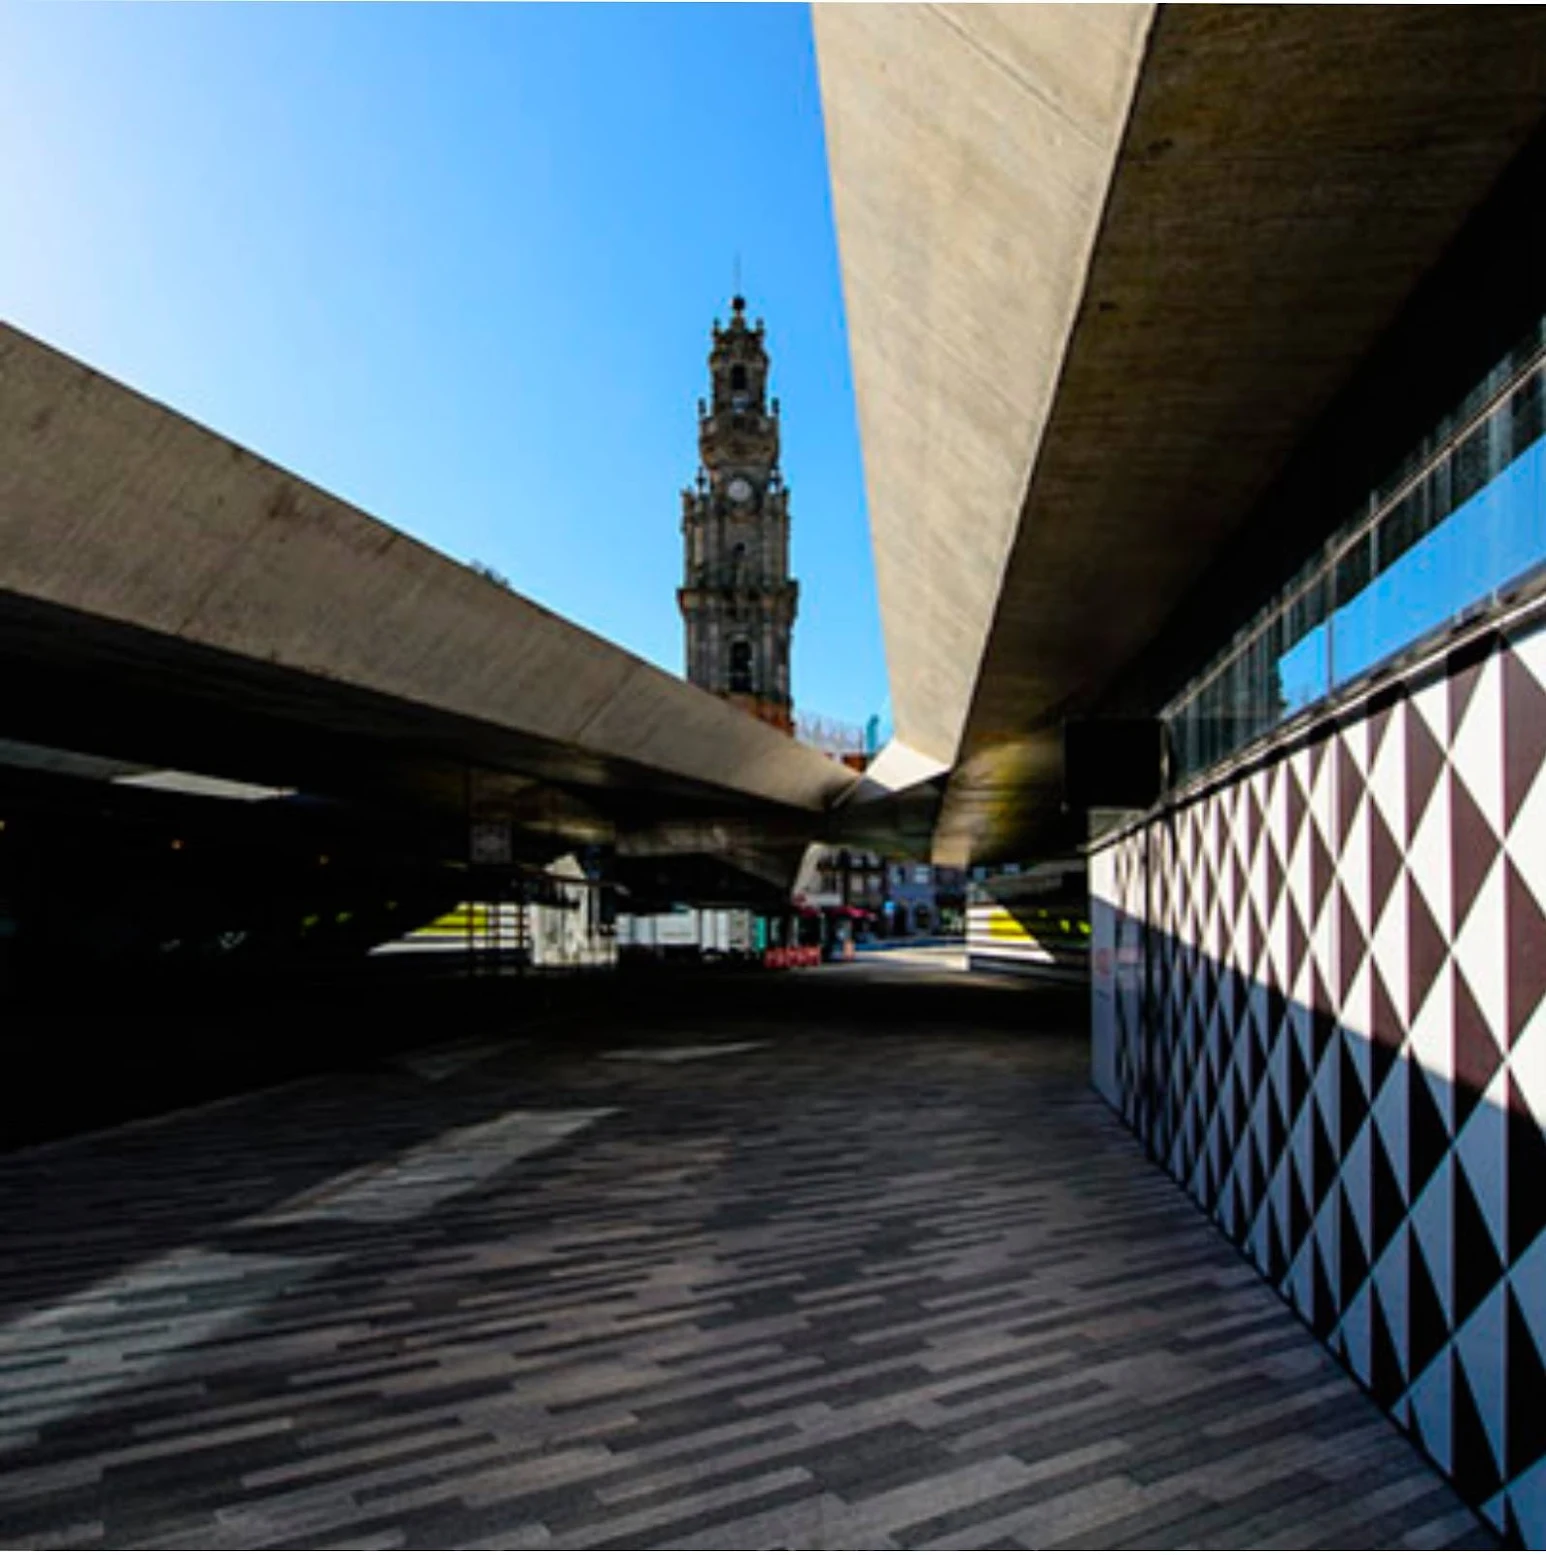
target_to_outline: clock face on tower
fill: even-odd
[[[727,493],[731,501],[742,505],[749,500],[752,494],[751,484],[743,477],[737,476],[728,483]]]

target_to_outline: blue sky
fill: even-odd
[[[805,6],[102,7],[0,4],[0,315],[456,557],[494,565],[521,591],[673,671],[681,670],[679,490],[695,472],[695,399],[705,391],[709,321],[727,308],[737,249],[752,312],[766,316],[793,513],[793,566],[803,588],[793,678],[800,706],[857,723],[886,697],[808,10]]]

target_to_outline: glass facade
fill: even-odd
[[[1176,782],[1198,774],[1437,630],[1492,605],[1546,560],[1546,319],[1466,396],[1381,488],[1371,493],[1367,508],[1340,531],[1212,665],[1166,708]]]

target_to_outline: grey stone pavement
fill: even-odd
[[[1087,1087],[1082,999],[993,978],[876,961],[852,968],[619,986],[614,1014],[554,1012],[539,1029],[514,1020],[379,1061],[112,1132],[0,1158],[0,1543],[9,1547],[546,1548],[1488,1547],[1473,1516],[1134,1142]]]

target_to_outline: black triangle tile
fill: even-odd
[[[1407,1310],[1408,1332],[1408,1362],[1412,1379],[1419,1377],[1452,1336],[1438,1291],[1418,1237],[1408,1236],[1408,1289]]]
[[[1450,1147],[1450,1140],[1438,1105],[1422,1065],[1416,1062],[1405,1064],[1408,1085],[1407,1114],[1408,1177],[1411,1200],[1414,1204]]]
[[[1531,1112],[1512,1072],[1508,1078],[1507,1159],[1508,1253],[1511,1260],[1519,1259],[1546,1227],[1546,1137]],[[1546,1393],[1542,1393],[1542,1407],[1546,1410]]]
[[[1451,806],[1451,832],[1452,928],[1456,933],[1464,923],[1477,896],[1500,851],[1501,842],[1458,773],[1450,769]]]
[[[1503,1263],[1464,1169],[1457,1169],[1453,1175],[1453,1286],[1454,1326],[1458,1330],[1495,1287],[1503,1274]]]
[[[1405,1390],[1406,1379],[1401,1366],[1397,1347],[1377,1286],[1371,1292],[1372,1299],[1369,1304],[1371,1336],[1371,1347],[1369,1388],[1376,1401],[1388,1412]]]
[[[1478,1504],[1492,1496],[1501,1486],[1502,1478],[1463,1363],[1457,1352],[1452,1369],[1451,1408],[1451,1476],[1460,1492],[1468,1500]]]
[[[1505,824],[1511,826],[1546,759],[1546,692],[1524,662],[1512,649],[1506,647],[1502,653],[1500,669],[1504,725],[1504,790]]]
[[[1508,1007],[1508,1042],[1510,1049],[1546,993],[1546,915],[1511,859],[1505,859],[1505,892]],[[1542,847],[1543,838],[1523,839],[1532,848]]]
[[[1504,1436],[1508,1476],[1513,1479],[1546,1455],[1546,1369],[1513,1291],[1509,1290],[1506,1297],[1506,1352],[1508,1361],[1507,1424]]]
[[[1455,1130],[1457,1134],[1474,1109],[1503,1060],[1503,1055],[1458,963],[1452,977],[1452,1025],[1454,1049],[1454,1102]]]

